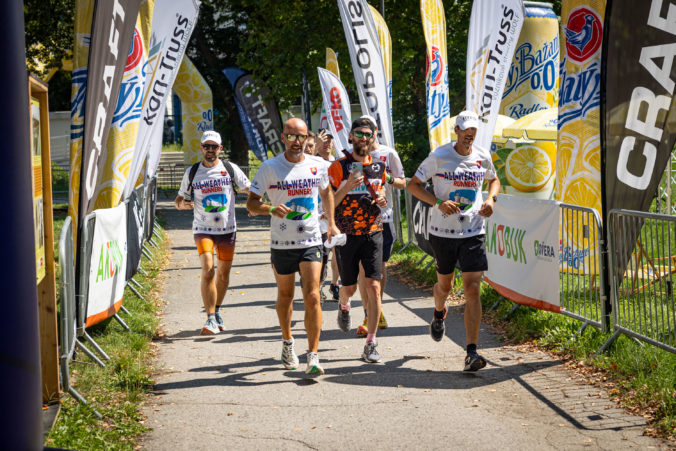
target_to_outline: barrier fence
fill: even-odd
[[[676,217],[635,211],[614,209],[609,214],[609,262],[613,295],[613,322],[614,334],[603,347],[604,350],[621,332],[676,354],[676,303],[673,290],[676,277]]]
[[[100,366],[105,366],[104,360],[111,359],[87,332],[88,293],[92,244],[96,222],[96,212],[88,215],[83,222],[81,235],[78,244],[81,257],[78,270],[78,277],[76,281],[76,267],[73,242],[73,234],[71,218],[66,218],[59,238],[59,259],[62,270],[61,281],[61,311],[59,337],[60,345],[60,359],[62,384],[66,391],[83,404],[89,405],[84,397],[71,385],[69,375],[70,363],[74,361],[78,349]],[[134,261],[127,274],[119,274],[118,277],[125,277],[125,286],[143,301],[143,297],[134,287],[142,286],[132,277],[139,271],[144,272],[139,263],[142,255],[152,260],[152,255],[147,244],[157,248],[158,244],[153,241],[153,237],[161,237],[157,231],[159,226],[155,220],[155,212],[157,197],[157,180],[154,178],[138,188],[134,192],[138,199],[138,212],[132,217],[141,221],[137,230],[139,239],[138,262]],[[129,328],[121,317],[116,313],[111,315],[128,331]],[[122,205],[127,209],[134,195],[129,199],[125,200]],[[128,257],[133,254],[131,243],[127,244]],[[120,305],[119,311],[132,315],[124,306]],[[93,347],[96,352],[91,351],[84,342]],[[101,418],[99,413],[93,408],[94,413]]]
[[[614,330],[613,334],[598,352],[604,351],[621,332],[676,354],[676,303],[673,291],[676,274],[676,216],[621,210],[614,210],[610,213],[608,247],[610,268],[618,267],[623,269],[610,272],[610,293],[605,292],[606,284],[604,278],[607,273],[602,255],[604,245],[601,218],[595,209],[560,203],[559,208],[560,213],[559,234],[559,297],[562,314],[582,322],[578,335],[589,325],[605,330]],[[407,231],[406,239],[399,253],[412,244],[426,254],[417,265],[431,255],[426,238],[427,219],[430,206],[419,201],[406,190],[404,194]],[[624,256],[626,265],[619,264],[620,256]],[[513,312],[520,304],[514,304]]]

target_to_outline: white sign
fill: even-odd
[[[123,192],[123,199],[127,199],[134,188],[147,156],[151,149],[155,152],[161,151],[161,146],[157,146],[153,138],[157,135],[156,128],[163,129],[165,103],[171,91],[188,42],[196,22],[200,2],[196,1],[175,2],[167,0],[156,0],[154,7],[148,58],[143,69],[145,80],[141,118],[130,170]]]
[[[331,72],[325,69],[317,67],[322,94],[323,104],[323,108],[327,115],[327,119],[328,127],[335,141],[336,148],[339,150],[346,150],[350,151],[352,147],[349,143],[349,133],[352,121],[351,117],[349,97],[345,88],[341,81]]]
[[[559,201],[541,200],[501,194],[495,205],[493,214],[486,222],[486,251],[489,269],[485,273],[485,280],[501,295],[518,303],[549,311],[560,312],[559,261]]]
[[[485,149],[490,149],[494,130],[508,73],[524,19],[525,11],[521,0],[475,0],[473,4],[469,29],[466,68],[466,109],[476,112],[483,124],[479,127],[475,140],[475,144]]]
[[[124,202],[114,208],[94,210],[96,217],[89,266],[88,297],[85,327],[89,327],[114,315],[120,308],[126,283],[127,245],[127,206]]]
[[[370,8],[366,0],[338,0],[338,5],[351,59],[352,66],[363,114],[371,115],[376,120],[378,128],[378,142],[394,149],[394,142],[392,124],[388,93],[388,83],[380,50],[379,40]]]

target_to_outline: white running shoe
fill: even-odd
[[[314,377],[319,376],[324,374],[324,370],[320,364],[318,354],[311,352],[307,352],[307,365],[306,374]]]
[[[288,344],[285,342],[283,342],[283,347],[281,357],[282,362],[284,366],[287,370],[296,370],[299,364],[299,360],[294,350],[294,343],[292,342]]]

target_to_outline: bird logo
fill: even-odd
[[[596,53],[601,47],[603,35],[603,28],[602,21],[595,12],[584,6],[573,11],[569,16],[567,24],[564,30],[565,32],[567,56],[571,60],[577,63],[583,63]]]

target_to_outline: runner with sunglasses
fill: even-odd
[[[318,196],[322,199],[328,221],[327,236],[329,240],[338,233],[334,221],[334,197],[329,185],[326,162],[320,158],[303,153],[309,133],[305,122],[298,118],[291,118],[285,123],[282,138],[286,149],[284,153],[264,162],[253,180],[247,203],[248,210],[254,215],[261,214],[270,215],[271,245],[271,261],[278,289],[276,307],[283,340],[281,359],[285,368],[293,370],[299,366],[299,360],[295,352],[291,326],[296,273],[300,270],[305,311],[304,322],[308,340],[307,369],[306,374],[313,376],[324,374],[317,352],[322,322],[319,287],[322,258],[322,238],[319,221]],[[263,203],[262,197],[266,193],[272,204]]]
[[[360,262],[363,267],[365,275],[365,285],[368,295],[365,299],[368,316],[368,333],[362,357],[366,362],[379,362],[381,359],[377,349],[376,335],[381,309],[380,284],[382,277],[383,225],[381,211],[387,204],[383,187],[387,180],[386,164],[379,160],[373,160],[370,154],[370,149],[375,137],[376,125],[370,119],[361,117],[352,123],[350,137],[353,147],[352,154],[333,162],[329,169],[329,175],[332,187],[335,191],[336,215],[336,224],[342,233],[347,234],[347,244],[336,248],[336,254],[342,285],[340,289],[340,303],[338,313],[338,325],[342,331],[347,332],[351,329],[350,298],[356,293]]]
[[[192,228],[201,264],[201,292],[203,304],[207,315],[207,320],[201,331],[201,335],[212,335],[226,329],[220,311],[229,283],[229,279],[234,253],[236,236],[235,205],[235,195],[233,184],[238,186],[241,192],[248,192],[250,181],[237,165],[232,163],[234,181],[230,176],[224,164],[218,157],[222,149],[220,133],[213,131],[204,131],[201,140],[201,150],[203,158],[194,175],[191,190],[189,183],[191,167],[187,168],[174,203],[178,210],[193,210],[193,223]],[[214,248],[216,250],[218,263],[215,271],[213,259]]]

